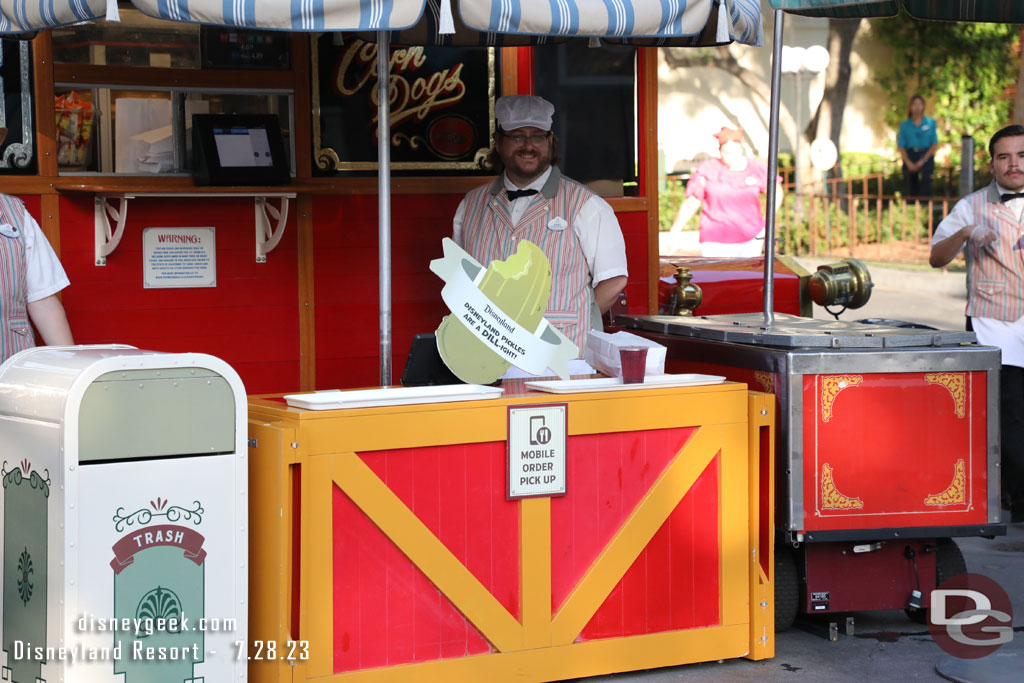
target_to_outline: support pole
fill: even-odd
[[[378,102],[378,163],[379,227],[379,315],[380,337],[380,385],[386,387],[392,384],[392,312],[391,221],[390,130],[389,72],[390,38],[388,31],[379,31],[377,44]]]
[[[766,203],[765,255],[764,270],[764,327],[769,328],[774,324],[774,261],[776,225],[775,216],[777,185],[775,181],[778,174],[778,150],[781,73],[781,60],[783,40],[784,13],[780,10],[774,10],[774,20],[769,131],[768,176]],[[798,129],[797,136],[802,133]]]

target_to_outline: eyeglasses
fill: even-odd
[[[517,146],[523,146],[528,139],[532,145],[539,146],[546,142],[550,136],[550,132],[546,133],[542,133],[527,135],[522,134],[504,135],[504,137],[512,142]]]

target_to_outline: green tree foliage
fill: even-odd
[[[926,115],[936,118],[940,145],[950,143],[954,165],[959,163],[960,139],[962,135],[972,135],[976,141],[976,165],[987,163],[987,142],[993,133],[1011,122],[1012,99],[1006,92],[1017,80],[1016,50],[1019,26],[1004,24],[962,23],[919,21],[901,13],[897,18],[872,20],[871,29],[874,35],[892,51],[889,67],[874,71],[874,79],[889,95],[885,119],[895,130],[907,116],[909,98],[916,93],[922,94],[927,103]]]

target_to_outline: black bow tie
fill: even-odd
[[[1016,193],[1007,193],[1001,194],[1000,199],[1001,203],[1005,203],[1011,200],[1019,198],[1024,198],[1024,192],[1020,192]]]
[[[518,198],[522,197],[531,196],[536,194],[539,192],[535,189],[522,189],[520,190],[506,190],[507,195],[509,200],[512,201]]]

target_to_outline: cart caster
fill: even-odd
[[[967,571],[966,564],[962,553],[952,538],[939,538],[936,543],[936,586],[940,585],[947,579]],[[905,612],[912,621],[923,625],[928,623],[928,608],[906,608]]]
[[[799,581],[794,554],[790,548],[781,543],[776,545],[775,554],[775,569],[774,586],[775,608],[775,629],[776,633],[785,631],[792,627],[797,615],[800,599]]]

